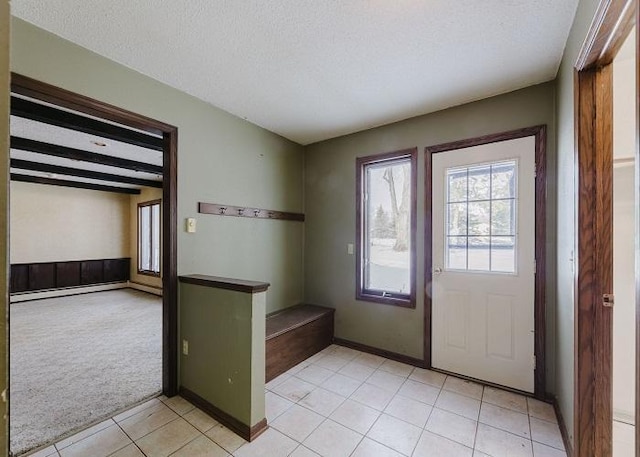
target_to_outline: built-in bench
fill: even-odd
[[[266,319],[266,383],[316,353],[327,347],[332,343],[334,332],[334,309],[310,304],[301,304],[269,314]]]

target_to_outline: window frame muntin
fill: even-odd
[[[356,247],[355,251],[356,259],[356,300],[409,308],[416,308],[416,257],[417,253],[416,238],[417,216],[417,165],[418,147],[356,158]],[[366,167],[370,165],[378,165],[382,166],[386,163],[393,163],[408,158],[411,169],[410,178],[410,189],[411,193],[410,202],[410,216],[411,220],[409,225],[410,233],[410,290],[409,294],[400,294],[381,290],[364,288],[365,268],[364,255],[366,251],[364,247],[365,238],[365,216],[366,206],[364,201],[366,181]]]
[[[136,239],[137,247],[137,263],[136,268],[137,274],[155,277],[161,277],[162,265],[162,199],[156,199],[151,201],[139,202],[137,205],[137,241]],[[150,270],[145,270],[141,269],[141,209],[145,207],[150,207],[158,204],[159,210],[159,218],[160,222],[158,243],[159,243],[160,254],[159,271],[157,272]],[[153,244],[153,229],[151,221],[151,214],[150,215],[150,236],[151,244]],[[151,256],[152,254],[151,245],[149,251]],[[151,266],[153,262],[150,261]]]
[[[447,175],[450,171],[461,170],[468,170],[472,168],[479,168],[487,166],[491,166],[502,163],[506,164],[513,163],[515,171],[514,176],[515,181],[514,196],[509,198],[493,198],[491,194],[488,199],[469,200],[463,201],[449,201],[449,181],[445,180],[444,187],[445,203],[443,237],[444,247],[444,260],[443,267],[448,273],[477,274],[485,274],[509,276],[519,276],[518,259],[518,243],[519,235],[518,231],[519,189],[520,178],[519,174],[520,164],[520,160],[516,157],[508,159],[503,159],[495,161],[480,162],[469,165],[451,167],[446,169]],[[475,235],[473,237],[500,238],[505,238],[510,237],[514,238],[514,271],[497,271],[492,270],[451,268],[449,264],[447,240],[451,237],[458,237],[458,235],[449,236],[448,231],[449,223],[448,204],[466,204],[480,202],[492,202],[494,201],[513,201],[516,208],[513,215],[512,221],[514,228],[512,235]],[[467,238],[467,267],[468,265],[468,239],[473,236],[468,235],[468,213],[467,216],[467,235],[459,235],[459,237]],[[490,257],[492,255],[490,243]]]

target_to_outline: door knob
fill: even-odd
[[[439,274],[442,273],[442,268],[438,267],[437,267],[433,269],[433,273],[435,274]]]

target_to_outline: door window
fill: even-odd
[[[447,270],[510,273],[516,273],[516,246],[517,238],[516,223],[517,201],[517,161],[511,160],[473,166],[449,168],[446,172],[446,202],[445,253]]]

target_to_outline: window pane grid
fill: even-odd
[[[445,246],[448,269],[503,272],[515,273],[516,216],[516,161],[509,161],[477,166],[447,170],[446,229]]]

